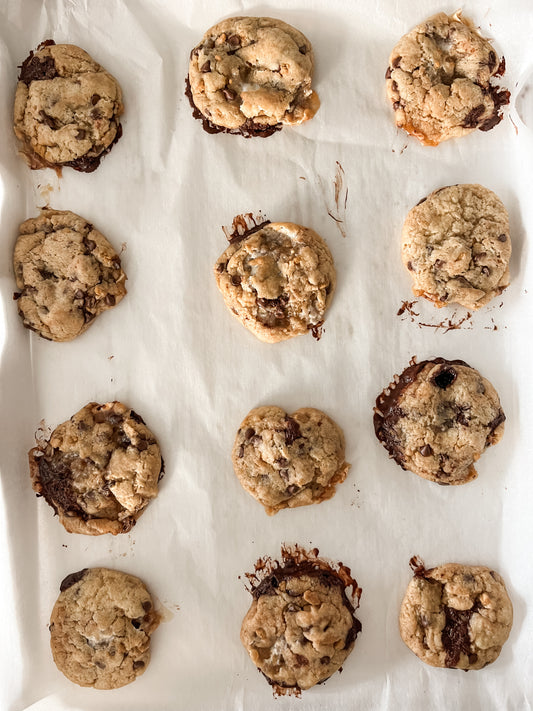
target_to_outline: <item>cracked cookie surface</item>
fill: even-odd
[[[318,564],[300,563],[277,568],[252,590],[253,602],[243,621],[241,629],[241,640],[251,659],[271,684],[277,687],[305,690],[327,679],[340,668],[352,650],[361,625],[355,615],[355,611],[345,592],[345,583],[334,570]]]
[[[401,39],[391,53],[386,74],[387,95],[392,103],[397,125],[416,137],[425,145],[434,146],[447,139],[462,136],[478,128],[483,131],[491,129],[502,120],[501,107],[509,103],[509,92],[491,84],[491,80],[505,71],[505,62],[500,60],[489,41],[478,34],[472,23],[457,13],[453,17],[440,12],[416,27]]]
[[[235,472],[243,488],[261,503],[270,516],[283,509],[319,503],[334,496],[336,486],[346,478],[350,466],[345,460],[345,445],[343,432],[334,421],[322,412],[313,408],[302,408],[290,415],[277,406],[264,406],[253,409],[241,423],[233,446],[232,459]]]
[[[73,45],[61,44],[57,45],[51,40],[46,40],[22,64],[15,97],[14,114],[14,131],[22,146],[22,151],[31,168],[37,169],[46,167],[57,168],[68,166],[82,172],[93,172],[98,166],[101,159],[121,136],[120,116],[123,112],[122,93],[117,81],[82,49]]]
[[[320,328],[332,299],[336,283],[336,275],[331,253],[322,238],[311,229],[291,223],[269,223],[245,237],[237,237],[231,240],[229,246],[216,262],[214,271],[217,284],[227,306],[246,328],[262,341],[276,342]]]
[[[401,637],[407,646],[424,662],[432,666],[471,670],[480,669],[496,660],[510,632],[513,619],[513,609],[503,580],[498,573],[483,566],[473,566],[450,563],[427,570],[418,567],[408,587],[401,605],[399,620]]]
[[[471,184],[461,184],[440,188],[424,199],[407,214],[402,233],[402,259],[413,280],[413,291],[416,296],[422,296],[440,306],[450,303],[458,303],[469,309],[477,309],[485,305],[507,287],[510,281],[509,262],[511,255],[511,244],[508,213],[500,199],[491,191],[481,185]]]
[[[320,105],[317,94],[311,89],[314,60],[311,44],[301,32],[281,20],[263,17],[233,17],[219,23],[206,32],[201,42],[191,52],[188,80],[188,92],[193,105],[197,108],[204,120],[204,128],[209,132],[239,133],[245,136],[267,136],[285,125],[299,124],[313,117]]]
[[[29,451],[30,472],[33,489],[54,509],[66,531],[91,535],[126,533],[130,530],[151,500],[157,496],[159,479],[162,472],[162,460],[158,443],[140,416],[131,409],[119,402],[102,404],[90,403],[53,431],[48,441],[40,443]]]
[[[455,485],[467,483],[477,476],[474,464],[488,446],[496,444],[503,435],[505,417],[497,394],[493,386],[475,370],[462,361],[438,358],[418,363],[414,362],[377,397],[374,418],[375,435],[392,457],[403,469],[407,469],[424,478],[443,485]]]
[[[104,236],[83,218],[71,212],[43,209],[39,217],[27,220],[19,227],[19,236],[15,245],[13,263],[18,292],[15,296],[19,313],[25,326],[48,340],[59,341],[69,341],[84,332],[99,314],[118,304],[126,293],[125,282],[126,278],[119,256]]]
[[[81,686],[99,689],[115,689],[131,683],[146,670],[150,660],[150,637],[161,621],[159,614],[155,611],[153,601],[143,582],[138,578],[119,571],[103,568],[90,568],[71,574],[62,581],[59,595],[52,612],[50,621],[51,649],[56,666],[69,680]]]

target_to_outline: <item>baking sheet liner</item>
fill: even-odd
[[[530,1],[465,2],[463,9],[507,60],[504,83],[512,92],[511,108],[497,128],[427,149],[395,128],[383,85],[389,52],[401,35],[436,11],[454,12],[458,6],[445,1],[272,1],[166,2],[162,0],[4,0],[0,4],[1,327],[0,534],[1,598],[4,609],[0,666],[0,708],[8,710],[170,709],[388,709],[409,708],[528,709],[533,699],[531,593],[532,497],[530,415],[533,387],[530,362],[532,273],[528,235],[533,218],[531,69],[533,17]],[[89,401],[122,400],[139,412],[159,438],[167,468],[159,494],[129,535],[92,538],[67,534],[30,487],[26,454],[41,419],[54,428]],[[250,603],[244,576],[259,556],[276,555],[283,541],[318,547],[322,555],[349,565],[363,591],[358,615],[364,628],[342,672],[299,698],[276,699],[239,644],[240,623]],[[323,105],[314,120],[266,139],[206,134],[193,118],[183,91],[189,52],[209,27],[224,17],[242,14],[276,16],[296,26],[310,38],[316,53],[316,88]],[[374,398],[412,356],[462,358],[481,371],[498,389],[507,418],[505,438],[478,461],[479,478],[465,487],[439,487],[401,470],[375,440],[372,424]],[[320,342],[307,335],[273,346],[256,341],[226,310],[212,276],[212,266],[227,243],[222,229],[237,214],[260,211],[271,220],[295,221],[312,227],[327,240],[337,265],[338,287]],[[45,38],[81,45],[120,81],[125,97],[124,136],[94,174],[29,170],[17,155],[11,117],[18,64]],[[400,230],[407,211],[433,189],[457,182],[480,182],[496,192],[509,209],[513,241],[512,284],[500,298],[475,315],[414,300],[399,254]],[[89,219],[122,253],[129,295],[73,343],[48,343],[22,328],[16,312],[11,256],[18,225],[47,202],[56,209],[70,209]],[[62,577],[85,566],[112,566],[142,577],[161,604],[165,621],[154,634],[151,667],[134,684],[112,692],[77,688],[56,670],[49,649],[48,620]],[[450,561],[491,565],[504,576],[515,607],[515,625],[498,661],[483,671],[469,674],[426,667],[402,644],[397,627],[398,608],[410,575],[408,560],[417,553],[429,566]],[[237,426],[252,407],[275,403],[290,411],[306,405],[323,409],[344,428],[351,471],[333,500],[270,517],[242,490],[231,468],[230,451]]]

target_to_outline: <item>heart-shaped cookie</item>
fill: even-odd
[[[350,466],[345,460],[345,444],[343,432],[325,413],[313,408],[302,408],[290,415],[278,406],[262,406],[254,409],[245,417],[237,433],[232,453],[233,466],[243,488],[261,503],[270,516],[282,509],[318,503],[334,496],[336,485],[346,478]]]

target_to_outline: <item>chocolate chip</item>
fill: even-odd
[[[85,294],[81,289],[77,289],[75,293],[74,294],[74,299],[84,299],[85,295]]]
[[[54,59],[50,56],[41,58],[36,56],[31,51],[29,57],[25,60],[21,66],[21,71],[18,79],[28,85],[33,81],[46,80],[52,79],[58,76],[55,65]]]
[[[225,87],[222,91],[227,101],[234,101],[237,95],[233,90],[226,88]]]
[[[141,625],[141,619],[134,619],[130,621],[132,622],[131,623],[135,629],[139,629]]]
[[[226,269],[227,263],[219,263],[217,266],[217,272],[220,273],[221,273]]]
[[[463,426],[468,427],[470,423],[470,421],[466,413],[470,412],[471,406],[463,405],[456,406],[457,413],[456,417],[456,421]]]
[[[504,422],[506,418],[505,415],[501,409],[498,414],[487,426],[490,430],[492,434],[498,426]]]
[[[322,664],[329,664],[331,660],[332,659],[328,656],[324,656],[320,658],[321,665]]]
[[[280,468],[279,473],[282,479],[286,482],[290,481],[289,480],[289,473],[288,469],[281,469]]]
[[[393,103],[393,108],[395,111],[399,109],[400,107],[400,103],[401,102],[397,101]]]
[[[241,276],[237,275],[232,275],[231,280],[232,285],[236,286],[240,285],[242,280]]]
[[[91,96],[91,103],[93,106],[96,105],[101,98],[97,93],[96,93]]]
[[[92,240],[88,239],[84,239],[84,243],[87,248],[89,251],[93,251],[94,250],[96,246],[96,242],[95,242]]]
[[[301,488],[296,485],[293,484],[288,487],[287,487],[286,491],[289,495],[293,495],[299,491],[300,489]]]
[[[130,415],[131,419],[132,419],[139,424],[143,424],[144,425],[145,423],[141,416],[137,414],[134,410],[130,410]]]
[[[79,129],[75,137],[77,140],[81,140],[85,139],[86,135],[86,131],[82,129]]]
[[[302,437],[302,434],[298,422],[288,415],[285,419],[285,442],[287,446],[289,446],[294,443],[295,440]]]
[[[392,66],[393,68],[397,68],[399,65],[401,61],[402,57],[400,56],[399,56],[395,58],[394,59],[392,62]]]
[[[431,446],[428,444],[426,444],[419,448],[419,450],[420,454],[425,457],[429,456],[433,454],[433,450]]]
[[[94,414],[94,419],[95,423],[99,424],[104,423],[107,419],[107,413],[100,410],[97,410]]]
[[[396,81],[392,81],[392,85],[391,86],[393,91],[396,92],[398,91],[398,86]]]
[[[501,234],[498,236],[498,240],[502,242],[503,242],[507,241],[507,235],[505,234]]]
[[[207,73],[211,71],[211,68],[210,61],[206,61],[199,70],[203,73]]]
[[[90,113],[91,118],[92,118],[95,120],[100,119],[102,116],[102,114],[99,108],[94,108]]]
[[[299,51],[302,55],[306,55],[307,51],[307,47],[304,45],[303,45],[299,47]]]
[[[240,38],[236,35],[232,35],[228,38],[227,42],[234,48],[240,46],[241,42]]]
[[[411,261],[408,261],[407,263],[407,267],[409,271],[415,271]]]
[[[469,632],[470,620],[474,610],[459,610],[446,606],[444,609],[446,622],[441,634],[442,645],[446,651],[446,657],[445,662],[447,667],[456,667],[460,659],[461,653],[470,655],[470,637]]]
[[[102,669],[105,669],[106,667],[106,665],[102,662],[98,660],[96,662],[95,660],[95,664],[98,668]]]
[[[23,295],[19,292],[14,292],[12,297],[15,302],[17,300]]]
[[[145,662],[141,660],[137,661],[136,660],[133,664],[133,668],[134,670],[142,668],[145,666]]]
[[[436,386],[444,390],[448,388],[456,380],[457,374],[456,370],[451,367],[442,367],[436,375],[432,379],[432,383]]]
[[[278,459],[277,458],[276,463],[281,467],[285,467],[289,464],[289,460],[284,457],[282,457]]]
[[[141,451],[146,451],[148,447],[148,442],[147,444],[146,440],[140,439],[137,445],[137,447],[138,451],[143,452]]]
[[[308,666],[309,664],[309,660],[305,657],[304,656],[299,654],[295,654],[294,657],[296,666],[300,667],[301,666]]]
[[[239,449],[238,456],[239,458],[243,458],[244,456],[244,445],[241,445]]]
[[[392,72],[392,68],[390,67],[388,67],[386,71],[385,76],[386,79],[390,79],[391,77]]]
[[[40,116],[43,123],[44,123],[54,130],[56,130],[62,126],[59,121],[45,113],[45,110],[40,110]]]
[[[490,51],[489,53],[488,66],[490,72],[492,73],[496,66],[496,61],[497,61],[495,52],[494,51]]]
[[[485,266],[482,266],[481,269],[481,273],[487,276],[490,274],[490,270],[489,267]]]
[[[115,296],[111,294],[107,294],[105,298],[105,303],[110,306],[114,306],[116,302],[116,300]]]
[[[149,600],[145,601],[141,604],[146,613],[147,612],[152,609],[152,604]]]
[[[417,204],[417,206],[423,203],[427,200],[427,197],[425,197],[421,199]]]
[[[74,573],[69,575],[64,578],[60,585],[60,593],[66,590],[83,578],[88,571],[88,569],[86,568]]]
[[[443,260],[437,259],[434,263],[434,267],[437,269],[442,269],[445,263]]]

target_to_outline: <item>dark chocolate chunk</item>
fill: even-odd
[[[210,61],[206,61],[199,70],[203,73],[207,73],[211,71],[211,68]]]
[[[485,110],[485,106],[482,104],[474,108],[468,113],[463,122],[463,127],[468,128],[475,128],[478,126],[480,118],[484,114]]]
[[[82,140],[86,138],[86,134],[87,132],[83,129],[79,129],[75,137],[78,140]]]
[[[421,455],[425,457],[430,456],[433,454],[433,450],[431,446],[428,444],[426,444],[419,448],[419,450]]]
[[[452,668],[456,667],[460,659],[461,652],[468,655],[471,654],[471,649],[469,633],[469,625],[474,609],[466,610],[459,610],[446,606],[444,610],[446,618],[446,623],[441,635],[442,644],[446,652],[445,666]]]
[[[145,666],[145,662],[141,660],[139,660],[133,662],[133,668],[134,670],[142,668]]]
[[[141,416],[137,414],[134,410],[130,410],[130,415],[129,415],[133,420],[139,424],[141,424],[145,425],[145,423]]]
[[[51,56],[42,58],[34,56],[33,50],[21,66],[21,71],[18,79],[28,85],[33,81],[48,80],[52,79],[58,76],[54,60]]]
[[[386,71],[385,76],[386,79],[390,79],[391,77],[392,72],[392,68],[389,66]]]
[[[398,67],[400,63],[402,58],[401,56],[397,56],[397,57],[393,59],[392,63],[392,67],[395,68],[397,68]]]
[[[298,422],[288,415],[285,419],[285,442],[287,446],[289,446],[294,443],[295,440],[302,437],[302,434]]]
[[[60,593],[66,590],[83,578],[89,569],[85,568],[77,572],[70,574],[64,578],[60,585]]]
[[[231,281],[232,285],[237,286],[239,286],[240,285],[242,280],[241,276],[237,275],[232,275],[231,277]]]
[[[48,115],[44,110],[40,110],[40,116],[43,123],[47,125],[54,130],[58,130],[61,126],[61,123],[56,119]]]
[[[456,380],[457,376],[456,370],[452,367],[445,367],[447,366],[441,368],[437,374],[433,377],[431,382],[438,387],[444,390],[448,388]]]
[[[492,434],[499,425],[503,423],[506,419],[504,412],[501,409],[498,414],[487,426],[490,430]]]
[[[229,37],[227,41],[233,48],[237,47],[241,45],[241,42],[240,37],[234,34]]]
[[[414,271],[414,268],[411,261],[408,261],[407,263],[407,267],[409,271]]]
[[[226,100],[231,101],[235,100],[237,95],[236,92],[230,89],[226,88],[225,87],[222,91],[226,99]]]
[[[116,302],[116,300],[115,296],[111,294],[107,294],[105,298],[105,303],[110,306],[114,306]]]
[[[245,440],[249,440],[255,435],[255,431],[253,428],[249,427],[246,431],[244,437],[245,435]]]
[[[100,95],[99,95],[95,93],[91,97],[91,103],[93,106],[96,105],[101,98]]]
[[[307,52],[307,47],[304,45],[303,45],[299,47],[299,52],[303,55],[305,55]]]

